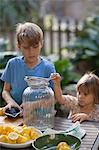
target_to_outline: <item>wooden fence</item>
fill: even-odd
[[[46,56],[52,54],[57,54],[61,60],[62,56],[62,48],[66,46],[66,42],[67,43],[73,38],[76,36],[77,36],[79,29],[79,23],[76,21],[72,22],[68,20],[67,20],[64,22],[63,22],[59,20],[57,26],[56,24],[56,28],[53,22],[51,20],[51,24],[49,28],[44,28],[46,27],[42,26],[44,33],[44,46],[42,52],[42,54]]]

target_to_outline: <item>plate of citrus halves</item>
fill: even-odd
[[[29,126],[29,127],[25,125],[21,126],[5,125],[0,125],[0,146],[6,147],[9,148],[25,148],[30,146],[33,141],[42,135],[42,132],[39,130],[31,126]]]

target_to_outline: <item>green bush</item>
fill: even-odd
[[[59,60],[54,63],[56,69],[56,73],[57,72],[61,75],[62,79],[61,83],[62,87],[62,89],[67,85],[73,83],[74,83],[79,79],[79,75],[73,71],[73,66],[71,62],[67,59],[62,59],[64,60]]]
[[[89,67],[89,70],[88,69],[88,67],[86,71],[86,66],[85,68],[82,69],[85,69],[85,72],[88,71],[93,71],[93,70],[96,71],[97,75],[99,71],[98,72],[99,63],[98,58],[99,60],[99,16],[94,16],[86,18],[82,25],[82,29],[78,32],[78,36],[74,39],[71,41],[70,42],[70,43],[66,45],[66,48],[70,51],[75,54],[75,57],[73,59],[71,58],[73,64],[76,65],[80,62],[83,61],[81,62],[86,62]],[[83,67],[82,65],[81,67]]]

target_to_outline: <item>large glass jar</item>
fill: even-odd
[[[54,94],[53,90],[49,87],[48,86],[49,83],[47,79],[46,78],[42,78],[38,77],[27,76],[26,78],[25,76],[25,81],[27,82],[29,87],[26,88],[23,93],[23,119],[25,124],[29,126],[33,126],[43,131],[47,128],[53,128],[54,118]]]

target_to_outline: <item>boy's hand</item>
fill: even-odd
[[[22,111],[21,107],[15,102],[11,102],[9,103],[4,107],[4,111],[6,111],[8,108],[11,109],[11,107],[15,107],[19,109],[21,111]]]
[[[89,120],[87,119],[89,118],[87,114],[83,113],[79,113],[75,114],[71,116],[72,122],[80,121],[81,122],[85,120]]]

